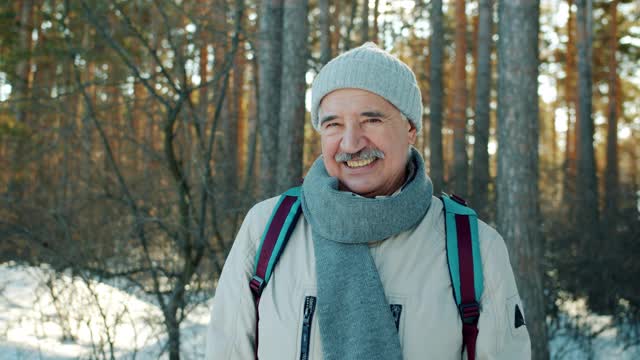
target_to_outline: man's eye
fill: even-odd
[[[376,123],[381,122],[381,119],[377,118],[370,118],[366,119],[366,122],[372,123]]]
[[[327,123],[325,126],[325,128],[337,127],[340,124],[336,122],[331,122],[333,123]]]

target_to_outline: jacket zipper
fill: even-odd
[[[309,360],[309,351],[311,326],[315,309],[316,301],[316,297],[312,296],[307,296],[305,299],[305,303],[304,307],[302,328],[300,360]]]

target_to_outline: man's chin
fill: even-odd
[[[376,192],[376,188],[370,185],[354,183],[346,181],[348,182],[339,181],[339,191],[347,191],[365,197],[373,197],[377,196]]]

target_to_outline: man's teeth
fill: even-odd
[[[361,167],[366,166],[373,162],[376,159],[374,158],[369,158],[371,159],[361,160],[351,160],[346,162],[348,167],[353,168]]]

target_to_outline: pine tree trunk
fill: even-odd
[[[617,85],[618,80],[616,55],[618,43],[617,37],[617,0],[614,0],[609,4],[611,16],[609,40],[609,89],[608,96],[609,100],[608,109],[608,123],[607,138],[606,157],[605,186],[606,196],[605,194],[604,219],[609,233],[613,234],[616,227],[616,223],[619,191],[618,190],[619,182],[617,144],[617,112],[619,97],[619,93]]]
[[[542,259],[543,253],[543,239],[539,230],[540,223],[538,189],[538,103],[537,88],[538,64],[539,0],[503,1],[499,3],[498,81],[498,138],[499,142],[497,190],[497,225],[507,244],[512,264],[525,310],[532,346],[533,359],[549,359],[548,342],[546,330]]]
[[[259,69],[259,84],[258,123],[260,138],[260,164],[258,196],[264,198],[276,195],[277,189],[278,136],[280,105],[281,83],[282,37],[282,7],[281,0],[264,0],[260,4],[258,57]]]
[[[333,26],[334,30],[330,32],[331,40],[331,44],[332,54],[339,54],[341,47],[345,44],[341,44],[342,39],[341,36],[342,21],[341,19],[342,13],[341,6],[343,5],[340,0],[334,0],[334,10],[332,16],[330,16],[330,22]]]
[[[375,0],[374,7],[374,14],[372,26],[373,26],[373,30],[372,41],[378,44],[379,40],[379,29],[378,25],[379,13],[379,4],[380,0]]]
[[[320,58],[321,64],[324,65],[331,60],[332,53],[331,48],[330,20],[330,0],[319,0],[318,5],[320,12],[318,20],[319,23],[320,33],[321,53]]]
[[[248,122],[247,137],[248,141],[247,148],[247,161],[245,171],[244,193],[247,195],[247,205],[251,205],[259,195],[255,189],[255,176],[259,171],[256,160],[257,156],[257,140],[259,132],[258,98],[259,78],[258,74],[259,72],[256,57],[254,57],[250,64],[250,72],[252,76],[252,82],[254,86],[251,87],[248,104]]]
[[[15,84],[11,95],[13,111],[16,122],[22,126],[29,122],[28,113],[24,104],[28,104],[27,100],[30,96],[30,86],[29,81],[31,69],[31,58],[32,38],[31,33],[33,26],[33,0],[24,0],[18,5],[19,13],[19,26],[17,44],[18,51],[23,52],[15,67]],[[22,189],[22,183],[20,170],[24,164],[23,158],[26,154],[27,139],[23,136],[18,137],[12,150],[12,158],[10,159],[11,167],[10,173],[12,178],[9,185],[9,194],[17,188]]]
[[[558,134],[555,128],[556,119],[555,110],[561,107],[560,102],[557,96],[552,105],[549,116],[550,118],[549,128],[550,126],[550,140],[549,140],[551,148],[551,163],[553,171],[555,172],[555,170],[558,165]],[[557,82],[556,85],[556,93],[559,94],[560,90]],[[556,182],[556,186],[560,184]],[[557,194],[560,195],[559,191]]]
[[[444,97],[443,72],[443,36],[444,32],[442,6],[442,0],[432,0],[431,5],[431,21],[432,33],[430,41],[430,55],[431,53],[430,68],[429,100],[430,128],[430,177],[433,183],[434,190],[436,194],[440,193],[443,189],[444,183],[444,166],[442,132],[443,107]]]
[[[236,175],[238,164],[238,160],[237,156],[238,152],[238,115],[235,98],[233,92],[233,87],[232,78],[227,78],[228,84],[224,87],[228,95],[225,98],[223,108],[222,119],[223,139],[220,139],[224,147],[223,153],[225,157],[224,162],[224,191],[227,192],[225,207],[232,209],[236,209],[237,181],[238,179]]]
[[[577,103],[576,70],[575,24],[575,16],[572,10],[572,0],[569,0],[568,5],[567,38],[568,38],[567,45],[566,75],[565,84],[565,99],[567,107],[567,129],[565,141],[565,153],[563,185],[563,204],[566,206],[568,225],[569,230],[575,228],[575,199],[576,191],[575,187],[576,175],[576,129],[578,109]]]
[[[492,0],[480,0],[479,5],[477,52],[476,93],[475,128],[474,135],[475,139],[474,148],[472,205],[477,209],[481,218],[487,219],[487,207],[489,203],[488,188],[490,179],[489,170],[489,159],[488,148],[490,117],[491,71],[491,32],[493,21]]]
[[[13,97],[16,99],[14,107],[14,115],[17,122],[21,123],[26,121],[27,111],[25,111],[24,106],[29,95],[29,81],[31,69],[31,54],[32,40],[33,18],[33,9],[34,5],[33,0],[23,0],[20,5],[19,26],[17,44],[20,52],[23,52],[19,61],[18,59],[15,69],[15,75],[16,79],[14,87],[14,93]]]
[[[196,127],[200,129],[205,129],[208,123],[207,119],[209,114],[209,86],[204,85],[198,91],[198,113],[196,119],[197,122]],[[200,39],[201,43],[200,48],[199,70],[200,74],[200,84],[206,83],[209,75],[207,67],[209,51],[208,48],[209,37],[207,36],[208,32],[204,31],[200,35]],[[185,150],[192,154],[197,154],[196,145],[196,141],[185,141]],[[199,5],[204,9],[207,5],[204,0],[200,0]],[[188,137],[191,136],[191,131],[187,130],[184,134]],[[214,73],[218,70],[214,67]],[[192,158],[188,154],[186,158]],[[214,21],[218,21],[217,20],[214,16]],[[216,56],[215,51],[213,56]],[[215,60],[219,60],[216,57]]]
[[[279,153],[278,160],[278,171],[279,191],[283,191],[297,184],[302,176],[302,161],[304,137],[305,111],[305,92],[306,86],[305,75],[307,68],[308,47],[307,43],[308,29],[307,20],[308,0],[285,0],[283,31],[283,55],[281,91],[280,118],[278,146]]]
[[[467,99],[466,74],[466,57],[467,53],[466,32],[467,23],[465,9],[465,0],[456,0],[455,5],[455,16],[456,20],[455,33],[455,37],[454,90],[452,108],[452,126],[454,134],[454,159],[453,184],[452,188],[454,193],[465,198],[468,192],[468,156],[466,150],[466,125],[467,121],[466,117]]]
[[[246,133],[247,121],[245,113],[243,97],[245,93],[243,89],[245,81],[245,69],[246,65],[245,56],[244,45],[242,42],[238,47],[235,62],[234,60],[232,71],[232,88],[231,92],[233,100],[232,110],[233,114],[232,118],[235,120],[236,131],[236,139],[237,149],[235,149],[236,155],[236,167],[235,175],[237,180],[242,180],[246,163]]]
[[[471,36],[469,37],[470,41],[468,44],[467,55],[471,55],[471,71],[469,71],[467,75],[468,79],[468,91],[467,102],[470,108],[477,103],[476,96],[477,88],[478,62],[478,47],[479,19],[480,6],[478,8],[478,12],[471,15],[470,19],[471,23]],[[475,119],[475,112],[473,116]]]
[[[343,52],[350,50],[352,46],[351,36],[355,23],[356,14],[357,14],[358,1],[354,0],[351,3],[351,9],[350,18],[345,34],[343,45]]]
[[[218,120],[215,132],[215,151],[214,155],[215,173],[215,182],[218,190],[215,195],[215,204],[224,204],[223,210],[235,209],[236,182],[235,171],[237,164],[237,126],[236,115],[233,110],[234,104],[232,89],[232,82],[228,73],[229,69],[225,69],[229,49],[228,38],[229,27],[223,15],[229,10],[226,0],[216,0],[215,4],[214,21],[216,25],[216,32],[213,45],[214,55],[214,72],[221,80],[216,83],[214,100],[215,106],[221,106],[213,111],[210,123],[214,123],[216,115]]]
[[[363,2],[362,16],[361,41],[363,43],[369,41],[369,1],[367,0],[362,0]]]
[[[595,157],[593,144],[594,132],[594,126],[592,116],[592,32],[592,9],[591,0],[577,0],[577,25],[579,85],[579,100],[578,135],[576,191],[576,220],[581,233],[580,240],[584,250],[593,251],[594,256],[597,252],[597,244],[593,241],[597,241],[599,228],[598,219],[598,187],[596,175]]]
[[[202,30],[200,37],[201,42],[200,51],[199,68],[200,74],[200,80],[201,84],[207,82],[208,74],[207,63],[208,65],[208,32]],[[208,107],[209,103],[208,98],[208,86],[201,86],[198,94],[199,120],[202,125],[207,123]],[[205,5],[203,0],[200,0],[200,4],[204,7]]]

